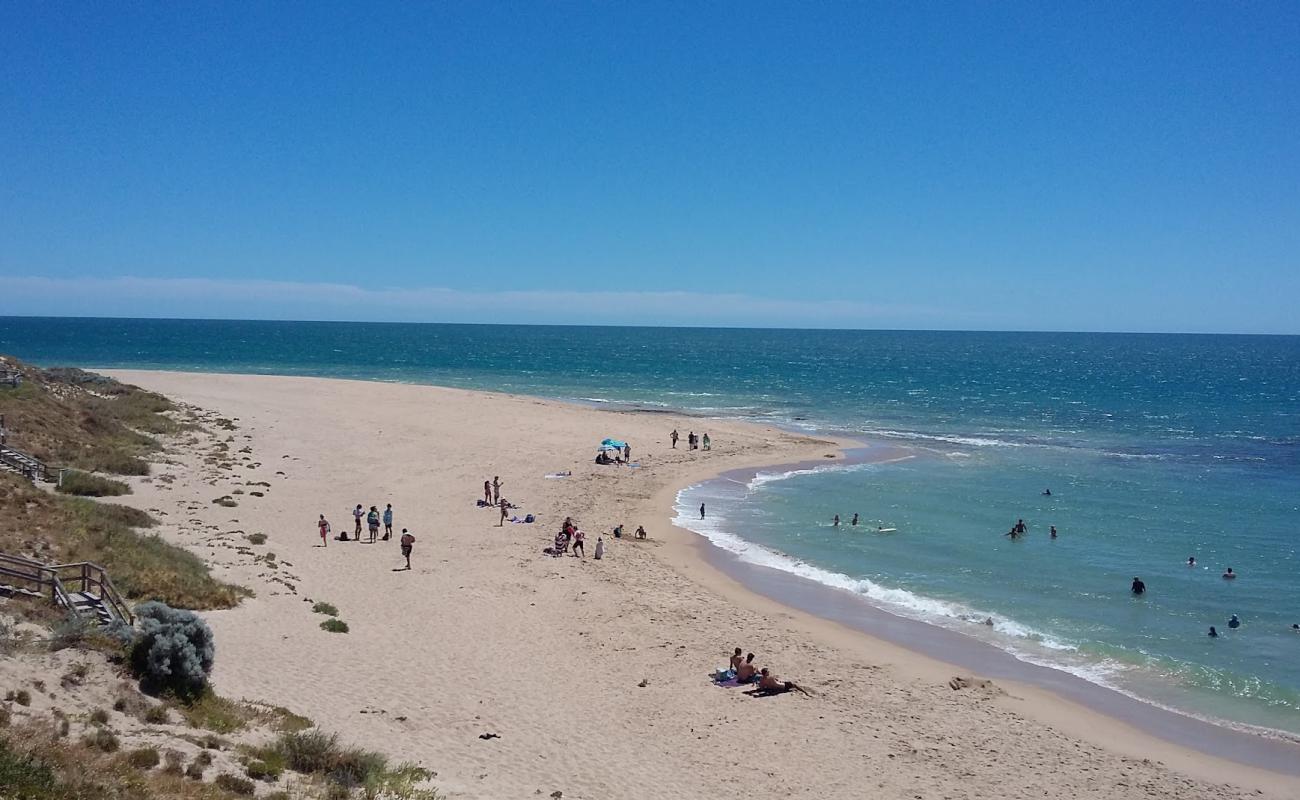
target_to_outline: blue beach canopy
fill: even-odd
[[[627,446],[625,442],[619,440],[615,440],[610,438],[607,438],[601,441],[600,449],[622,449]]]

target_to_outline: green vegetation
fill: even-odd
[[[349,628],[346,622],[335,618],[331,618],[320,623],[320,628],[328,632],[337,633],[349,633]]]
[[[31,701],[31,696],[28,690],[23,689],[21,690],[6,692],[5,700],[14,702],[21,706],[29,706]]]
[[[67,470],[63,473],[57,488],[58,492],[79,496],[96,497],[117,496],[131,493],[131,488],[125,483],[98,475],[78,470]]]
[[[96,709],[90,713],[89,717],[90,723],[97,725],[106,725],[109,720],[108,712],[103,709]]]
[[[117,736],[111,731],[105,728],[99,728],[87,735],[83,739],[83,743],[89,747],[96,748],[106,753],[111,753],[115,752],[119,749],[120,743]]]
[[[233,775],[224,773],[217,776],[213,781],[216,786],[238,795],[245,796],[253,796],[255,793],[255,785],[249,780]]]
[[[267,540],[267,535],[264,533],[254,533],[246,535],[246,538],[252,545],[263,545]]]
[[[325,602],[318,602],[313,605],[312,610],[313,612],[322,614],[333,617],[338,616],[338,609],[332,604]]]
[[[190,727],[228,734],[242,730],[252,725],[266,725],[279,732],[289,732],[300,731],[311,727],[311,721],[282,707],[230,700],[217,695],[208,689],[190,703],[172,701],[172,706]],[[202,746],[209,749],[222,749],[222,742],[213,735],[202,742]]]
[[[74,369],[41,370],[17,363],[25,378],[22,386],[0,393],[0,412],[8,416],[11,429],[10,444],[51,465],[65,465],[84,470],[127,475],[146,475],[149,471],[148,457],[161,446],[150,434],[165,434],[179,429],[180,423],[165,414],[175,408],[167,398],[105,377]]]
[[[435,800],[439,797],[433,790],[418,788],[433,775],[428,771],[408,763],[391,768],[385,756],[375,752],[340,746],[336,736],[315,731],[282,734],[273,744],[250,750],[253,757],[265,763],[277,763],[290,770],[321,779],[335,792],[345,796],[352,790],[360,788],[366,797],[399,798],[403,800]]]
[[[138,509],[81,498],[53,495],[34,486],[15,475],[0,473],[0,512],[9,523],[0,529],[0,550],[21,554],[36,549],[44,560],[65,563],[88,560],[107,568],[117,589],[130,600],[158,599],[171,605],[197,609],[230,608],[249,593],[244,589],[215,580],[201,559],[183,549],[137,530],[158,524],[149,514]]]

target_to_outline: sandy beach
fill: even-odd
[[[431,768],[438,788],[454,798],[706,798],[730,795],[764,798],[1296,797],[1300,779],[1187,751],[1044,691],[975,675],[753,594],[701,558],[701,539],[670,524],[677,490],[727,470],[842,457],[842,442],[809,439],[772,428],[657,413],[608,411],[530,398],[423,386],[304,378],[110,370],[112,375],[229,420],[213,434],[185,434],[126,501],[159,515],[161,535],[202,555],[220,576],[257,592],[234,610],[204,614],[218,636],[214,684],[221,694],[283,704],[346,739]],[[411,571],[405,571],[397,542],[320,544],[314,520],[323,512],[336,533],[352,529],[352,507],[393,505],[396,533],[407,527],[416,538]],[[735,646],[758,654],[756,661],[812,692],[755,699],[708,679]],[[497,512],[474,505],[492,476],[501,476],[501,494],[538,522],[498,526]],[[566,515],[587,533],[586,559],[542,555]],[[606,436],[629,441],[637,468],[593,465],[596,444]],[[310,606],[320,600],[336,605],[350,633],[326,634]],[[712,451],[687,451],[684,438],[689,430],[711,434]],[[616,524],[649,530],[645,542],[609,537]],[[607,545],[603,561],[593,559],[598,535]],[[667,436],[675,427],[684,439],[674,451]],[[253,547],[245,536],[264,533],[267,543]],[[949,688],[958,674],[970,679],[964,689]]]

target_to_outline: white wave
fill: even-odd
[[[816,467],[797,469],[780,472],[759,472],[746,484],[747,488],[752,490],[769,483],[786,480],[797,476],[838,472],[847,473],[851,472],[868,471],[885,464],[895,463],[914,458],[913,454],[906,454],[894,458],[868,462],[845,464],[846,463],[829,464]]]
[[[1074,651],[1076,647],[1001,615],[915,593],[905,589],[886,587],[867,579],[860,579],[819,567],[744,539],[726,529],[727,517],[712,510],[706,519],[698,519],[698,503],[685,501],[685,496],[694,486],[677,493],[675,524],[704,536],[715,546],[732,554],[746,563],[778,570],[830,587],[854,592],[879,607],[901,616],[947,627],[959,627],[969,632],[974,624],[983,624],[998,634],[1038,645],[1051,651]],[[795,473],[825,471],[820,468]],[[992,626],[987,626],[984,620],[992,620]]]
[[[886,429],[863,429],[862,433],[872,436],[901,439],[935,441],[979,447],[1031,447],[1036,445],[1027,443],[1013,442],[1005,440],[980,437],[962,436],[939,434],[925,434],[917,432]]]

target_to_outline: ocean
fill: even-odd
[[[1209,719],[1300,733],[1300,596],[1300,337],[703,329],[0,318],[0,351],[40,364],[322,376],[423,383],[530,394],[620,408],[679,409],[706,417],[738,418],[892,445],[888,462],[763,471],[746,482],[709,481],[680,494],[681,522],[740,558],[844,589],[899,615],[964,632],[1035,664],[1053,666],[1151,702]],[[1003,536],[1019,518],[1029,531],[1016,541]],[[1128,591],[1135,575],[1148,586],[1141,598]],[[709,503],[709,520],[694,519],[700,501]],[[1230,566],[1240,578],[1219,577]]]

